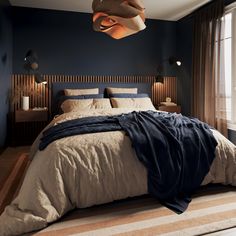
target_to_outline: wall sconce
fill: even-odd
[[[157,75],[155,78],[155,82],[158,83],[162,83],[163,85],[164,81],[164,77],[161,75]]]
[[[176,64],[177,66],[181,66],[182,63],[181,62],[177,57],[173,57],[173,56],[168,59],[170,65]]]
[[[144,7],[141,0],[93,0],[92,6],[93,12],[93,29],[96,31],[103,32],[115,39],[120,39],[136,33],[146,28],[145,22]]]
[[[155,82],[158,83],[162,83],[162,84],[164,83],[163,68],[163,63],[167,61],[168,61],[170,65],[174,65],[181,66],[182,63],[181,62],[177,57],[172,56],[167,59],[162,61],[162,62],[159,66],[158,64],[157,71],[157,75],[155,79]]]
[[[38,73],[39,66],[38,61],[38,57],[36,53],[36,52],[30,49],[31,50],[28,50],[25,56],[24,61],[24,69],[28,71],[28,73],[32,73],[33,74],[35,78],[35,82],[38,83],[42,83],[47,84],[47,82],[44,78],[43,76]]]
[[[28,51],[25,56],[24,61],[24,66],[25,70],[29,71],[27,72],[36,71],[38,68],[38,58],[36,53],[32,50],[28,50]]]
[[[35,81],[36,83],[40,83],[47,84],[47,82],[44,78],[43,75],[42,75],[38,73],[37,73],[33,76],[35,76]]]

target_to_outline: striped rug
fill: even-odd
[[[154,199],[148,196],[130,199],[100,206],[73,211],[56,223],[39,232],[30,234],[40,236],[57,236],[76,235],[80,236],[85,235],[102,236],[111,235],[128,236],[132,235],[136,236],[167,235],[179,236],[188,235],[202,235],[234,227],[236,227],[236,188],[230,187],[216,186],[218,187],[210,187],[201,189],[194,197],[187,211],[179,216],[161,205]]]

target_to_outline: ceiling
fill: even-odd
[[[208,2],[211,0],[151,0],[143,0],[144,5],[146,9],[145,14],[147,18],[154,19],[167,20],[174,21],[178,20],[187,15],[196,9]],[[92,0],[10,0],[11,5],[16,6],[35,8],[49,9],[58,10],[70,11],[90,13],[92,12],[91,8]]]

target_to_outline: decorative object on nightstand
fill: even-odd
[[[170,97],[166,97],[165,101],[166,100],[165,102],[160,102],[160,105],[165,106],[177,106],[177,104],[173,102],[172,102]]]
[[[173,112],[177,113],[181,113],[181,106],[178,106],[176,103],[172,102],[170,97],[166,97],[165,102],[160,102],[160,105],[155,105],[156,109],[162,111],[170,112],[175,113]]]
[[[22,110],[26,111],[29,110],[29,96],[22,96]]]

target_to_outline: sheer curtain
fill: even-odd
[[[193,57],[193,86],[192,109],[192,115],[209,124],[219,130],[222,134],[227,135],[226,107],[224,79],[224,67],[222,63],[222,59],[224,54],[224,44],[221,39],[224,31],[224,22],[222,19],[224,12],[224,0],[217,0],[199,10],[194,14]]]

